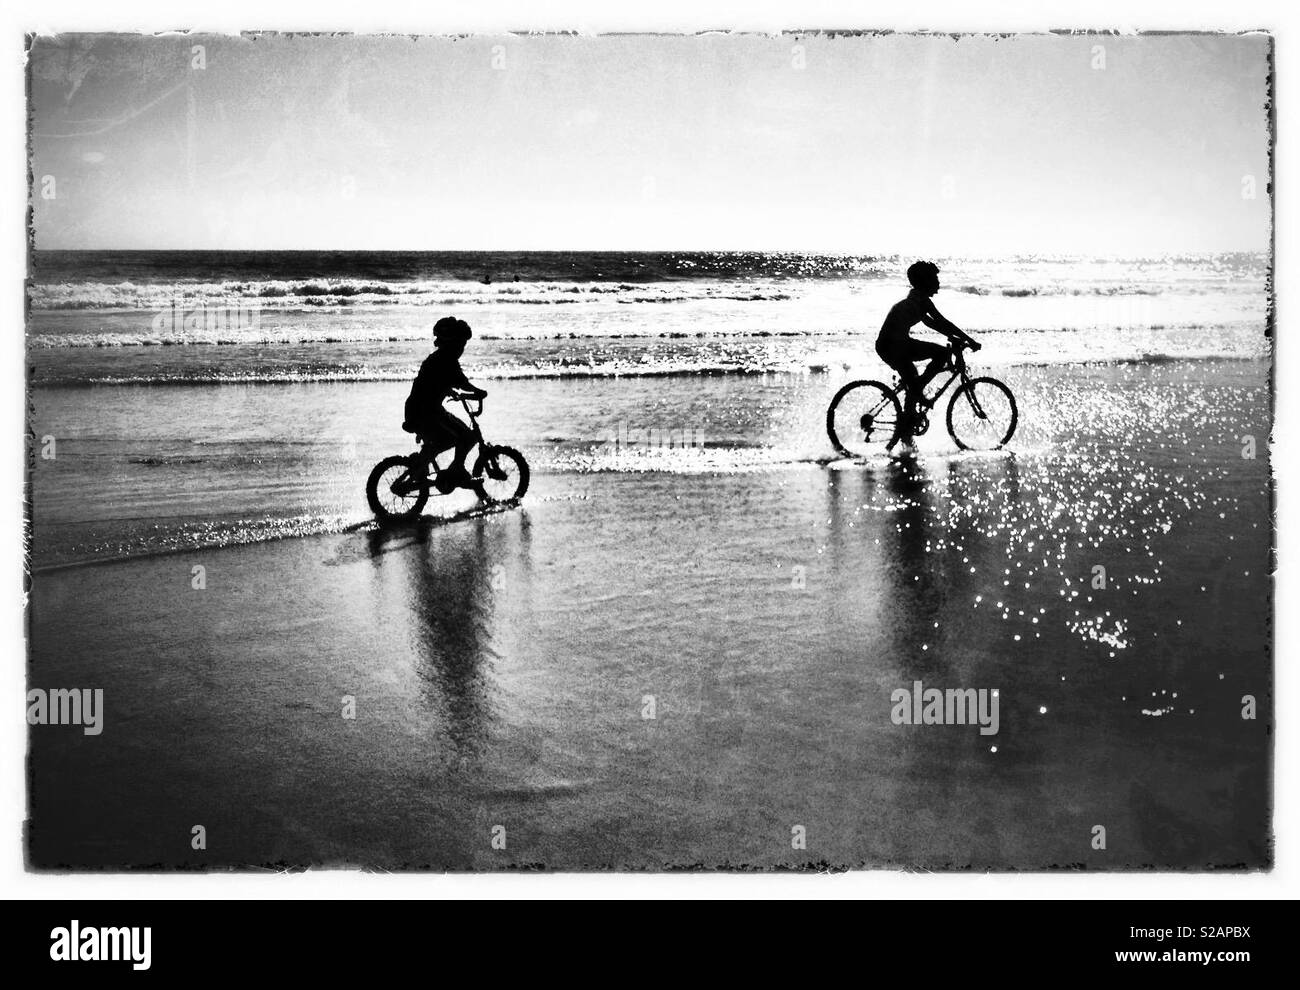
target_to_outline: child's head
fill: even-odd
[[[939,290],[938,267],[933,263],[926,261],[917,261],[907,269],[907,277],[913,288],[921,291],[928,295],[933,295]]]
[[[436,348],[453,352],[458,355],[463,352],[465,345],[472,335],[472,331],[470,327],[465,321],[451,317],[445,317],[436,322],[433,328],[433,337]]]

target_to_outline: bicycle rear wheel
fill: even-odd
[[[995,450],[1008,443],[1017,428],[1018,410],[1012,391],[1003,383],[993,378],[982,377],[968,380],[954,392],[947,411],[947,424],[949,433],[960,448],[967,450]]]
[[[410,473],[415,457],[396,455],[387,458],[377,464],[369,476],[366,487],[367,500],[372,511],[381,523],[397,523],[410,521],[418,517],[429,499],[429,478]]]
[[[848,457],[859,457],[885,452],[896,439],[900,427],[901,409],[895,392],[881,382],[864,380],[849,383],[838,391],[827,409],[827,432],[832,444],[839,453]]]

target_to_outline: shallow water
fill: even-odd
[[[37,435],[55,437],[55,459],[37,459],[33,479],[33,562],[37,567],[161,548],[219,545],[249,538],[339,529],[368,519],[362,490],[369,467],[385,455],[414,448],[410,437],[397,428],[407,384],[346,382],[330,384],[39,388],[32,395]],[[824,430],[824,407],[847,375],[842,374],[506,381],[493,384],[482,422],[488,439],[526,451],[542,496],[589,472],[686,474],[793,470],[835,458]],[[1188,445],[1188,457],[1212,444],[1220,456],[1249,423],[1263,447],[1267,429],[1265,364],[1229,361],[1120,366],[997,369],[1019,397],[1020,425],[1011,447],[1022,455],[1051,455],[1103,476],[1130,457],[1141,459]],[[1149,495],[1187,502],[1201,498],[1195,471],[1163,477],[1152,468]],[[958,453],[938,415],[920,450],[945,457]],[[1061,498],[1058,505],[1067,518],[1090,507],[1076,498]]]

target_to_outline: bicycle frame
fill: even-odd
[[[474,400],[477,404],[477,411],[471,410],[469,406],[470,399],[461,394],[458,398],[469,419],[470,424],[476,443],[482,445],[486,445],[481,429],[477,418],[481,415],[483,402],[482,398]]]
[[[891,385],[879,380],[860,380],[848,382],[841,387],[827,409],[827,431],[837,451],[846,456],[859,456],[863,444],[886,442],[887,450],[905,438],[923,435],[929,428],[930,416],[945,394],[949,394],[947,429],[961,449],[972,449],[972,445],[961,438],[953,424],[959,397],[981,422],[991,419],[976,388],[987,392],[1001,390],[1009,402],[1009,427],[997,445],[1003,445],[1015,430],[1017,414],[1014,398],[1007,386],[996,379],[973,376],[967,366],[962,342],[956,341],[944,349],[945,359],[940,371],[924,383],[910,416],[903,407],[908,390],[902,376],[897,374]],[[847,411],[848,421],[837,420],[845,396],[862,388]],[[930,396],[924,391],[946,371],[948,378],[937,384]]]
[[[469,404],[471,399],[464,395],[456,395],[455,398],[459,401],[467,416],[475,443],[474,445],[487,446],[477,419],[482,413],[482,399],[473,399],[477,404],[477,410],[472,410]],[[436,469],[435,456],[451,449],[454,444],[436,449],[432,449],[428,440],[420,436],[421,448],[417,453],[427,453],[431,465]]]

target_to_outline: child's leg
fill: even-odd
[[[448,422],[453,417],[440,412],[432,414],[422,422],[418,431],[423,441],[417,461],[427,475],[435,469],[435,463],[438,456],[453,446],[457,438]]]
[[[905,414],[910,418],[914,417],[917,404],[922,394],[923,385],[913,364],[908,363],[906,373],[900,372],[905,392]]]
[[[475,442],[474,438],[467,429],[462,436],[457,439],[455,450],[455,465],[464,469],[466,459]]]
[[[914,416],[918,404],[922,398],[924,386],[928,378],[923,378],[918,372],[914,362],[927,356],[914,354],[909,346],[908,352],[899,361],[890,364],[899,374],[905,390],[905,413],[909,418]]]
[[[415,423],[413,431],[420,445],[412,459],[412,467],[420,476],[427,476],[432,465],[437,449],[437,429],[436,425],[426,422]]]
[[[909,358],[913,361],[929,360],[929,363],[917,382],[916,389],[919,395],[930,381],[943,370],[947,362],[949,350],[942,345],[926,341],[913,341],[909,350]]]
[[[465,458],[476,442],[472,431],[469,426],[450,413],[444,410],[439,418],[439,424],[442,429],[442,437],[440,441],[443,450],[449,445],[454,445],[455,457],[448,469],[452,471],[463,470]]]
[[[885,346],[877,344],[877,353],[886,364],[899,375],[904,392],[905,402],[905,415],[910,418],[914,415],[917,398],[920,393],[918,374],[913,361],[912,347],[921,342],[909,341],[904,343]],[[928,352],[916,361],[929,357]]]

